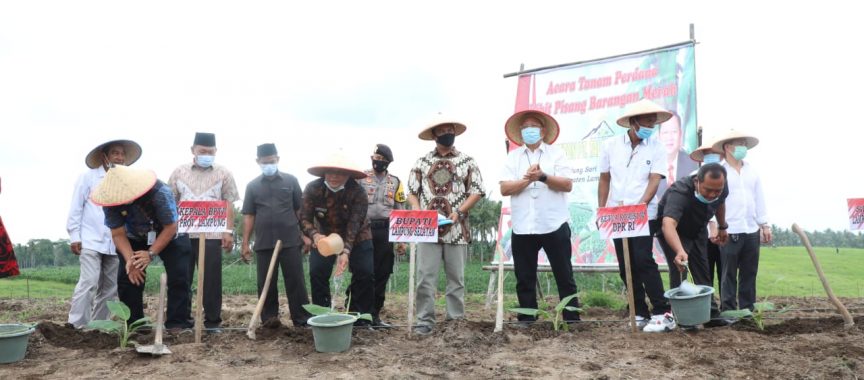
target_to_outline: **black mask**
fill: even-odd
[[[389,162],[382,160],[372,160],[372,166],[375,172],[380,173],[382,173],[386,171],[389,165]]]
[[[455,141],[455,136],[457,136],[453,133],[445,133],[447,134],[443,134],[436,137],[436,142],[441,145],[447,147],[449,147],[453,145]]]

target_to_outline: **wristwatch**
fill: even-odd
[[[153,252],[155,251],[149,250],[148,249],[148,254],[150,259],[152,260],[155,257],[153,256],[157,256],[157,254]]]
[[[719,225],[718,223],[718,230],[727,230],[729,226],[728,225],[728,224]]]
[[[460,220],[465,218],[466,214],[460,210],[458,208],[456,211],[458,216]]]
[[[541,182],[545,183],[547,181],[548,177],[545,173],[538,178],[538,180]]]

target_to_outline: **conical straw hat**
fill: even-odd
[[[689,157],[693,160],[699,162],[704,161],[704,154],[715,153],[723,155],[723,152],[715,150],[712,143],[706,143],[690,153]]]
[[[559,137],[560,131],[558,122],[551,116],[543,112],[535,110],[525,110],[513,114],[505,123],[505,135],[515,144],[520,145],[524,144],[521,133],[521,127],[525,118],[529,117],[533,117],[539,120],[546,129],[546,134],[543,140],[546,144],[551,144]]]
[[[157,179],[156,175],[152,170],[133,168],[121,165],[118,165],[109,169],[104,178],[94,189],[90,197],[95,204],[102,206],[113,206],[127,204],[139,198],[150,190],[155,184]]]
[[[96,168],[102,165],[103,149],[110,145],[117,144],[121,144],[124,148],[126,156],[125,163],[126,166],[130,166],[139,159],[142,153],[142,150],[139,144],[133,141],[120,139],[121,140],[112,140],[99,145],[90,151],[85,158],[85,164],[91,169]]]
[[[337,170],[347,172],[353,179],[360,179],[368,177],[363,171],[364,170],[359,169],[351,162],[347,158],[342,152],[337,152],[332,154],[321,164],[310,167],[307,171],[311,174],[322,178],[327,171]]]
[[[751,149],[757,145],[759,141],[756,137],[746,133],[734,130],[730,130],[727,134],[719,139],[713,144],[713,148],[719,152],[723,152],[723,144],[728,142],[732,140],[744,139],[747,149]]]
[[[657,115],[657,124],[661,124],[669,120],[673,115],[671,113],[652,101],[647,99],[643,99],[626,107],[625,113],[616,121],[618,125],[626,128],[630,128],[629,119],[635,116],[654,113]]]
[[[462,134],[468,129],[464,123],[455,120],[454,118],[438,114],[417,136],[422,140],[434,141],[435,137],[433,134],[433,129],[438,126],[450,124],[454,127],[456,137]]]

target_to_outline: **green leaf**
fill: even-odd
[[[110,333],[119,333],[123,325],[119,322],[111,320],[92,320],[88,323],[87,328],[94,329]]]
[[[128,327],[130,333],[133,332],[137,331],[138,329],[152,327],[153,325],[151,322],[150,318],[146,316],[134,322]]]
[[[740,310],[727,310],[720,313],[720,317],[727,318],[744,318],[752,316],[752,312],[748,309],[742,309]]]
[[[572,299],[578,296],[578,295],[579,294],[575,293],[568,296],[563,299],[556,305],[555,310],[555,311],[560,313],[560,312],[564,310],[564,309]]]
[[[771,311],[775,310],[775,306],[774,303],[770,302],[758,302],[754,304],[754,310],[757,311]]]
[[[576,307],[570,306],[565,306],[564,309],[568,311],[582,312],[582,309]]]
[[[331,313],[333,311],[329,308],[324,307],[314,304],[304,304],[303,307],[306,311],[315,316],[319,315],[323,315]]]
[[[131,315],[131,311],[123,302],[119,301],[109,301],[107,305],[111,313],[119,318],[124,321],[128,321]]]
[[[524,315],[534,316],[536,317],[540,312],[541,311],[537,309],[525,308],[509,308],[508,311]]]
[[[358,319],[362,319],[370,321],[370,322],[373,321],[372,315],[368,313],[364,313],[357,316]]]

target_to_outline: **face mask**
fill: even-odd
[[[337,188],[331,187],[331,186],[325,179],[324,183],[327,188],[331,191],[335,193],[336,193],[344,189],[345,185],[340,186]]]
[[[382,173],[387,170],[388,166],[389,166],[389,162],[382,160],[372,160],[372,166],[375,172],[380,173]]]
[[[710,154],[705,154],[703,158],[703,163],[705,164],[718,163],[720,162],[720,154],[714,153],[708,153]]]
[[[264,176],[271,176],[275,175],[278,170],[278,165],[274,163],[272,164],[259,164],[260,167]]]
[[[650,128],[639,126],[637,131],[636,132],[637,138],[638,136],[641,140],[645,140],[652,136],[654,132],[654,128]]]
[[[213,165],[214,160],[216,156],[208,155],[197,155],[196,157],[196,161],[197,165],[203,168],[207,168]]]
[[[740,161],[741,160],[746,157],[747,153],[747,147],[745,146],[735,146],[732,155],[735,159]]]
[[[453,145],[455,141],[455,133],[447,133],[436,137],[436,142],[441,145],[447,147],[449,147]]]
[[[541,140],[540,128],[531,127],[525,128],[521,130],[521,134],[524,142],[528,145],[532,145],[535,144]]]
[[[711,204],[715,202],[719,199],[719,197],[714,199],[715,200],[708,200],[697,191],[694,191],[694,194],[697,199],[704,204]]]

